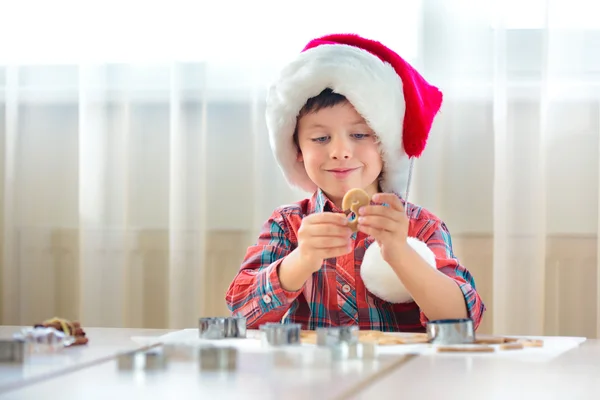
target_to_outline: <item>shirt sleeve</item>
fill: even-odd
[[[263,225],[256,244],[249,247],[243,260],[239,271],[228,288],[226,295],[226,302],[233,315],[240,315],[246,318],[248,328],[254,329],[267,322],[279,322],[302,291],[302,289],[292,292],[283,289],[279,279],[278,269],[284,258],[293,250],[283,217],[277,212]]]
[[[470,272],[465,268],[455,256],[453,252],[451,235],[445,223],[439,221],[435,226],[431,235],[426,242],[428,246],[434,253],[437,259],[438,270],[453,279],[459,287],[463,294],[468,315],[472,319],[474,326],[474,330],[478,328],[480,324],[486,308],[480,296],[477,291],[474,279]],[[421,310],[420,315],[421,322],[424,326],[428,320]]]

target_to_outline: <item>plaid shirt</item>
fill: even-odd
[[[423,332],[427,319],[415,302],[400,304],[389,303],[370,293],[365,287],[360,275],[360,268],[364,253],[373,240],[359,231],[352,236],[354,251],[341,257],[324,260],[322,268],[313,274],[300,290],[292,292],[283,289],[278,278],[278,267],[285,256],[297,247],[297,233],[304,216],[325,211],[342,212],[318,189],[311,198],[276,209],[263,227],[256,244],[248,248],[240,269],[227,291],[226,301],[233,314],[245,316],[249,328],[255,328],[267,322],[289,322],[300,323],[303,329],[313,330],[317,327],[356,325],[363,330]],[[485,307],[476,291],[474,279],[466,268],[460,264],[453,254],[450,234],[443,222],[423,208],[408,203],[409,235],[426,242],[436,256],[438,270],[455,280],[464,295],[469,317],[473,319],[475,327],[479,326]]]

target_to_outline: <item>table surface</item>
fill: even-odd
[[[431,356],[415,358],[401,368],[396,369],[354,397],[356,399],[383,399],[392,398],[395,391],[401,390],[406,399],[416,398],[429,399],[459,400],[484,399],[489,400],[512,399],[510,400],[540,398],[546,400],[553,399],[600,399],[600,340],[590,338],[580,346],[546,362],[536,363],[513,361],[509,359],[482,358],[476,357],[439,357]]]
[[[23,366],[0,365],[0,398],[13,399],[41,398],[49,393],[59,393],[61,398],[105,399],[109,397],[154,399],[171,398],[179,394],[191,397],[203,398],[216,396],[221,400],[237,398],[269,400],[283,398],[292,400],[309,398],[330,399],[444,398],[449,399],[529,399],[535,394],[547,399],[597,399],[600,391],[600,340],[588,340],[581,345],[548,361],[538,362],[526,362],[504,357],[481,357],[465,354],[424,354],[413,356],[386,354],[374,361],[349,361],[326,366],[285,367],[273,365],[268,352],[241,352],[237,371],[233,373],[200,373],[195,362],[171,360],[164,371],[118,371],[116,354],[145,346],[132,340],[132,336],[158,336],[172,331],[164,330],[86,328],[90,343],[86,346],[66,349],[59,353],[33,359]],[[0,337],[12,334],[18,327],[0,327]]]
[[[91,344],[83,346],[76,346],[51,354],[37,354],[22,365],[0,363],[0,393],[57,376],[101,363],[113,359],[117,354],[142,347],[131,340],[131,336],[159,336],[173,331],[172,330],[158,329],[131,329],[109,328],[85,328],[86,335],[90,338]],[[0,326],[0,338],[4,339],[11,338],[15,332],[19,331],[24,327],[12,326]]]

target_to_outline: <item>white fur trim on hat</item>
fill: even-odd
[[[409,158],[403,148],[402,133],[406,105],[404,97],[402,80],[391,65],[368,52],[357,47],[340,44],[326,44],[305,51],[283,69],[278,79],[271,87],[267,97],[266,120],[271,144],[275,157],[289,184],[313,193],[317,188],[308,176],[302,163],[297,160],[297,149],[293,141],[293,136],[299,112],[309,98],[316,96],[327,88],[345,96],[378,136],[384,167],[384,172],[381,184],[383,192],[405,193],[408,181]]]
[[[406,303],[412,301],[412,297],[392,268],[382,257],[379,244],[375,241],[366,249],[361,266],[361,277],[365,286],[370,292],[383,300],[392,303]],[[408,237],[407,242],[431,267],[436,268],[436,257],[432,250],[423,242],[413,237]]]

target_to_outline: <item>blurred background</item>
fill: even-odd
[[[409,200],[426,207],[448,223],[456,254],[472,272],[488,309],[481,333],[600,336],[600,268],[598,260],[600,169],[600,6],[585,0],[415,0],[390,4],[387,0],[355,1],[153,1],[4,1],[0,2],[0,252],[0,324],[28,325],[55,316],[80,320],[84,326],[168,328],[195,327],[198,316],[227,314],[223,295],[262,224],[275,207],[308,196],[288,188],[271,154],[264,119],[265,91],[281,66],[295,56],[312,37],[335,32],[354,32],[383,42],[398,52],[444,92],[446,98],[423,157],[418,161]]]

